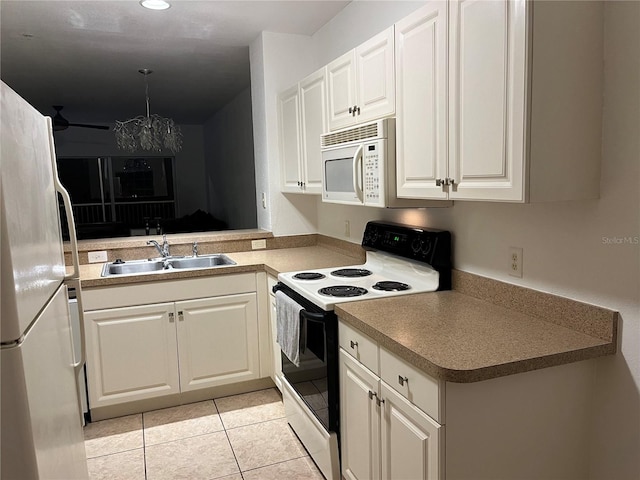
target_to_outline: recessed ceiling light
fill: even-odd
[[[169,3],[164,0],[141,0],[140,3],[143,7],[154,10],[164,10],[170,8],[170,3]]]

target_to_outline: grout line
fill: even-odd
[[[311,458],[309,454],[305,452],[305,455],[288,459],[257,467],[245,470],[242,473],[250,472],[256,470],[281,464],[289,462],[295,460],[307,458]],[[319,471],[315,465],[315,462],[314,464],[314,468],[315,468]]]
[[[146,453],[146,449],[147,445],[146,446],[145,424],[145,416],[144,411],[141,415],[142,426],[143,444],[143,456],[144,476],[145,480],[149,480],[147,478],[148,475],[147,470]]]

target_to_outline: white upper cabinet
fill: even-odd
[[[520,202],[550,201],[598,198],[602,116],[603,10],[601,2],[555,2],[515,0],[453,0],[447,3],[431,2],[396,24],[397,123],[398,127],[397,189],[399,197]]]
[[[526,69],[527,65],[526,38],[526,1],[496,1],[462,0],[451,3],[449,110],[450,129],[449,136],[449,182],[454,181],[449,192],[450,198],[524,201],[525,162]]]
[[[405,198],[447,198],[447,194],[441,187],[436,185],[436,180],[447,177],[447,38],[448,30],[447,3],[443,1],[429,3],[395,25],[396,105],[397,110],[396,135],[397,162],[396,166],[397,196]]]
[[[299,88],[301,115],[302,150],[301,162],[303,174],[302,176],[304,184],[303,189],[305,193],[322,194],[322,164],[320,144],[320,136],[328,131],[328,125],[326,111],[327,98],[326,93],[326,73],[324,68],[307,77],[299,83]]]
[[[328,93],[329,99],[328,106],[329,130],[335,130],[348,126],[373,120],[394,114],[395,110],[394,39],[393,27],[390,27],[353,50],[333,61],[327,67]]]
[[[326,99],[326,80],[325,69],[323,68],[307,77],[296,85],[280,93],[278,101],[280,147],[281,188],[283,192],[314,194],[321,194],[322,188],[322,172],[320,142],[320,136],[327,131]]]

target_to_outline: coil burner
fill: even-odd
[[[317,272],[304,272],[296,274],[292,277],[299,280],[317,280],[325,278],[325,275],[322,274]]]
[[[336,297],[353,297],[365,295],[369,292],[366,289],[359,287],[344,285],[336,285],[322,288],[317,292],[323,295],[331,296]]]
[[[345,268],[337,270],[331,272],[331,275],[338,277],[345,277],[350,278],[365,277],[373,274],[370,270],[358,268]]]

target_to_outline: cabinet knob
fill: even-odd
[[[348,112],[348,113],[353,115],[353,107],[349,107]]]
[[[377,394],[374,392],[370,390],[368,392],[368,396],[370,400],[374,398],[375,397],[377,397]]]
[[[184,319],[183,315],[183,311],[179,311],[178,314],[179,321],[183,321]]]
[[[173,312],[169,312],[168,317],[169,315],[169,321],[170,323],[174,322],[174,314]]]
[[[381,404],[385,403],[385,400],[380,398],[376,396],[376,403],[379,408],[381,405]]]
[[[356,114],[359,115],[360,113],[360,107],[356,107]]]
[[[406,376],[404,377],[400,375],[398,377],[398,381],[401,386],[404,386],[405,383],[408,383],[408,378]]]
[[[455,185],[455,179],[451,178],[447,178],[448,184],[453,185]]]
[[[436,186],[442,186],[443,184],[443,183],[442,179],[439,179],[439,178],[435,180]]]
[[[350,341],[350,345],[352,349],[354,349],[358,346],[358,342]]]

